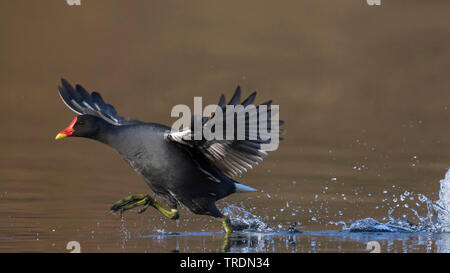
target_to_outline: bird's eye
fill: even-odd
[[[84,121],[80,121],[79,120],[78,125],[83,126],[85,124]]]

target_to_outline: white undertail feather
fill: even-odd
[[[248,186],[238,183],[234,183],[236,190],[235,192],[238,193],[252,192],[257,191],[257,190]]]

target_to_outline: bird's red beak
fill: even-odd
[[[56,140],[67,137],[73,134],[74,130],[73,127],[77,121],[77,117],[75,117],[69,125],[69,126],[60,132],[55,138]]]

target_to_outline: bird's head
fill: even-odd
[[[60,132],[55,138],[56,140],[59,139],[71,136],[77,137],[81,137],[92,138],[97,135],[99,128],[100,118],[90,115],[77,115],[72,121],[69,126]]]

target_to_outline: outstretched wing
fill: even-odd
[[[203,130],[207,130],[215,133],[217,122],[212,120],[217,115],[217,111],[209,117],[192,117],[191,128],[180,132],[172,131],[165,136],[168,140],[183,144],[193,150],[197,155],[201,154],[214,166],[230,177],[241,175],[261,162],[267,155],[267,144],[271,142],[274,138],[281,140],[279,136],[282,131],[278,128],[284,123],[281,120],[272,126],[272,119],[277,115],[277,109],[271,108],[272,100],[254,107],[253,103],[256,96],[256,92],[252,93],[248,98],[241,102],[241,90],[239,85],[233,96],[227,105],[223,94],[219,101],[217,110],[221,110],[223,119],[222,130],[223,134],[221,140],[214,139],[210,140],[205,139],[204,134],[200,136],[195,137],[194,122],[201,124]],[[241,113],[245,116],[245,129],[243,134],[238,137],[238,118]],[[226,119],[231,117],[233,121],[232,139],[226,137],[227,133]],[[267,129],[261,130],[259,120],[265,120]],[[253,106],[256,111],[252,112],[245,112],[245,108]],[[268,110],[264,112],[259,110],[262,106]],[[233,110],[228,106],[235,106]],[[236,106],[243,106],[239,108]]]
[[[104,102],[100,94],[94,91],[90,94],[80,85],[76,85],[74,89],[67,80],[61,79],[62,86],[58,86],[60,96],[63,101],[68,108],[79,115],[86,114],[92,115],[101,118],[111,124],[119,126],[134,123],[138,121],[123,117],[119,116],[113,106]]]

